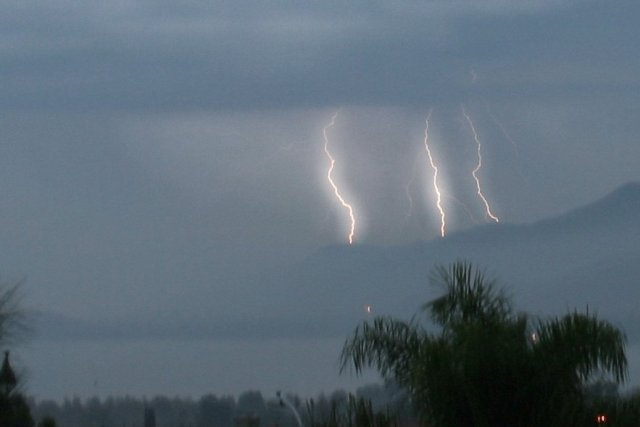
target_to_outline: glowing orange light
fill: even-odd
[[[340,203],[348,212],[350,220],[350,230],[347,236],[349,245],[353,243],[355,232],[355,219],[352,206],[348,203],[345,200],[341,195],[336,184],[332,178],[332,174],[335,164],[335,160],[329,152],[328,147],[329,142],[327,132],[330,128],[334,126],[338,113],[337,111],[332,117],[330,123],[323,128],[324,150],[330,161],[330,166],[327,173],[327,178],[331,186],[336,197]]]
[[[446,232],[446,221],[444,209],[442,208],[441,201],[441,194],[439,189],[437,180],[438,176],[438,169],[434,162],[433,158],[428,141],[428,135],[429,123],[430,117],[432,113],[432,109],[430,109],[426,119],[424,142],[425,150],[429,160],[430,165],[433,170],[433,185],[436,195],[436,205],[441,217],[441,226],[440,230],[441,234],[441,237],[444,237]]]
[[[480,198],[484,204],[487,216],[497,223],[499,222],[499,218],[492,213],[488,202],[483,193],[482,193],[480,181],[477,174],[482,167],[481,143],[473,123],[470,117],[465,110],[464,105],[462,108],[462,112],[466,119],[473,134],[475,141],[477,145],[477,150],[478,162],[475,168],[472,172],[472,175],[476,183],[477,193]]]

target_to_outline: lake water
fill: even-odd
[[[378,381],[379,377],[372,373],[360,378],[349,373],[339,374],[338,361],[343,339],[274,339],[270,340],[221,340],[179,341],[162,340],[132,341],[35,341],[12,352],[13,365],[25,368],[26,393],[40,399],[54,399],[60,401],[65,397],[124,396],[152,397],[156,395],[179,396],[197,398],[207,393],[236,395],[247,390],[261,390],[266,397],[274,396],[277,390],[294,392],[304,397],[312,397],[321,392],[330,393],[340,387],[350,391],[364,384]]]
[[[25,368],[27,393],[39,399],[54,399],[59,401],[66,397],[78,396],[82,398],[92,397],[123,396],[151,397],[157,395],[177,396],[198,398],[207,393],[236,395],[247,390],[261,390],[266,397],[274,396],[277,390],[290,391],[305,397],[313,397],[321,392],[330,393],[340,387],[351,392],[361,385],[379,381],[379,377],[372,372],[360,378],[348,373],[339,375],[338,358],[343,343],[343,339],[275,339],[271,340],[216,340],[188,341],[155,340],[141,341],[36,341],[13,352],[14,365]],[[640,343],[628,346],[630,380],[625,388],[640,386]]]

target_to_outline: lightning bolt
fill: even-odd
[[[472,172],[472,175],[476,183],[477,193],[485,205],[486,215],[487,216],[497,223],[499,222],[499,218],[492,213],[488,202],[482,192],[481,187],[480,181],[477,174],[482,167],[481,143],[473,123],[470,117],[465,110],[464,106],[462,106],[462,112],[467,121],[472,132],[477,146],[477,152],[478,162],[475,168]]]
[[[513,149],[519,158],[519,151],[518,147],[516,143],[503,125],[496,117],[492,112],[490,108],[488,103],[486,103],[486,110],[489,116],[497,127],[498,127],[506,140],[511,144]]]
[[[505,126],[498,120],[491,110],[488,102],[486,102],[486,110],[489,116],[495,124],[500,130],[505,139],[510,143],[514,151],[516,160],[516,166],[517,172],[520,177],[524,183],[528,185],[529,183],[523,172],[522,166],[522,162],[518,145],[507,130]]]
[[[324,150],[330,162],[330,166],[327,173],[327,178],[331,187],[336,197],[342,206],[347,210],[350,220],[350,228],[348,236],[347,234],[348,243],[352,244],[354,239],[355,231],[355,219],[352,206],[348,203],[345,200],[340,193],[339,190],[332,177],[332,173],[335,165],[335,160],[330,153],[328,148],[329,142],[327,131],[335,125],[335,121],[338,115],[337,111],[332,117],[330,123],[323,127]]]
[[[444,193],[443,196],[446,198],[451,200],[462,207],[471,221],[476,224],[479,224],[479,222],[475,217],[467,205],[457,198],[452,195]]]
[[[441,224],[440,231],[441,237],[444,237],[446,232],[446,224],[445,213],[442,207],[441,202],[441,194],[439,189],[437,180],[438,176],[438,169],[434,162],[433,158],[428,141],[428,134],[430,119],[432,113],[432,109],[430,109],[425,121],[424,147],[431,167],[433,170],[433,185],[436,195],[436,205],[441,217]]]
[[[411,188],[416,177],[416,162],[414,162],[411,177],[405,188],[405,193],[407,197],[408,201],[408,205],[407,218],[409,218],[412,216],[414,201],[413,203],[413,198],[411,194]]]

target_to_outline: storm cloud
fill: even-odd
[[[426,114],[433,107],[432,146],[440,165],[451,232],[467,230],[484,221],[470,174],[476,161],[475,145],[460,110],[463,104],[473,118],[484,146],[483,184],[495,210],[506,224],[531,223],[592,202],[628,181],[640,181],[640,121],[638,2],[612,1],[306,2],[295,3],[155,1],[74,2],[58,1],[4,2],[0,25],[0,238],[4,241],[0,258],[0,272],[9,281],[26,277],[26,300],[32,310],[83,322],[163,324],[188,320],[240,322],[261,315],[282,330],[281,313],[298,312],[302,300],[283,305],[281,292],[294,286],[284,272],[287,267],[330,245],[344,245],[345,218],[326,183],[327,159],[322,150],[322,130],[336,111],[340,111],[329,138],[336,157],[336,177],[354,205],[358,222],[356,243],[384,247],[434,239],[440,230],[422,144]]]

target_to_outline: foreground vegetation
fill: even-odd
[[[145,408],[154,410],[156,427],[233,427],[236,419],[251,416],[259,418],[261,427],[299,427],[292,411],[274,398],[264,398],[258,391],[248,391],[236,397],[228,396],[205,395],[197,399],[157,396],[150,399],[123,397],[101,399],[93,398],[82,400],[78,398],[66,399],[60,403],[50,401],[30,402],[34,418],[42,420],[51,417],[58,427],[143,427]],[[286,396],[300,414],[303,425],[307,427],[391,427],[416,425],[417,415],[411,406],[406,394],[396,384],[369,385],[352,394],[340,391],[306,400],[292,395]],[[592,414],[607,414],[607,426],[637,426],[640,418],[640,392],[620,396],[614,383],[596,382],[585,389],[585,401],[590,405]],[[594,416],[580,424],[586,426],[596,426],[596,420]],[[432,426],[428,421],[423,426]],[[550,422],[540,426],[554,424]]]
[[[510,299],[478,270],[468,263],[457,262],[448,268],[438,268],[432,278],[435,284],[444,287],[444,295],[423,305],[434,330],[428,329],[418,318],[408,322],[387,317],[378,317],[359,326],[343,348],[342,369],[350,366],[360,373],[365,367],[375,367],[385,378],[392,379],[406,388],[423,422],[431,426],[590,426],[603,409],[609,411],[612,426],[618,414],[629,410],[619,404],[588,399],[585,391],[593,380],[604,378],[616,384],[622,382],[626,376],[625,336],[619,329],[589,313],[570,313],[561,317],[541,320],[514,311]]]
[[[208,394],[196,399],[158,396],[151,399],[128,397],[99,399],[94,397],[82,401],[78,398],[66,399],[60,403],[52,401],[31,402],[32,412],[36,418],[53,417],[59,427],[134,427],[143,426],[145,409],[153,409],[156,427],[233,427],[237,420],[259,419],[259,426],[300,427],[290,406],[282,404],[275,395],[265,397],[258,391],[247,391],[237,397]],[[311,399],[304,399],[294,395],[282,396],[300,415],[303,426],[332,427],[354,425],[390,425],[392,420],[408,420],[414,418],[405,398],[403,391],[393,384],[363,386],[353,395],[339,389],[328,395],[323,394]]]
[[[19,379],[16,375],[10,363],[8,350],[4,350],[3,360],[0,369],[0,426],[7,427],[32,427],[34,423],[27,401],[19,386]],[[18,291],[20,284],[9,286],[0,285],[0,344],[4,347],[14,343],[22,337],[27,332],[24,313],[21,308]],[[49,427],[46,422],[42,427]]]
[[[357,373],[372,366],[385,378],[385,386],[374,385],[362,388],[354,395],[339,391],[327,396],[304,400],[294,395],[265,398],[257,391],[245,392],[238,397],[206,395],[197,400],[161,397],[151,399],[119,398],[66,399],[63,403],[26,401],[10,366],[7,351],[0,373],[0,427],[33,427],[38,419],[38,427],[104,427],[127,426],[164,427],[228,427],[236,425],[294,427],[372,427],[419,425],[427,427],[488,426],[532,427],[543,426],[637,426],[640,418],[640,392],[620,395],[617,388],[626,378],[625,336],[622,331],[592,314],[573,312],[560,317],[541,319],[514,311],[510,298],[479,270],[466,263],[457,263],[436,269],[432,281],[443,288],[444,294],[422,306],[427,318],[415,316],[410,322],[381,316],[359,325],[345,344],[341,357],[341,369],[354,368]],[[0,343],[6,345],[22,323],[22,316],[15,304],[15,287],[0,295]]]

